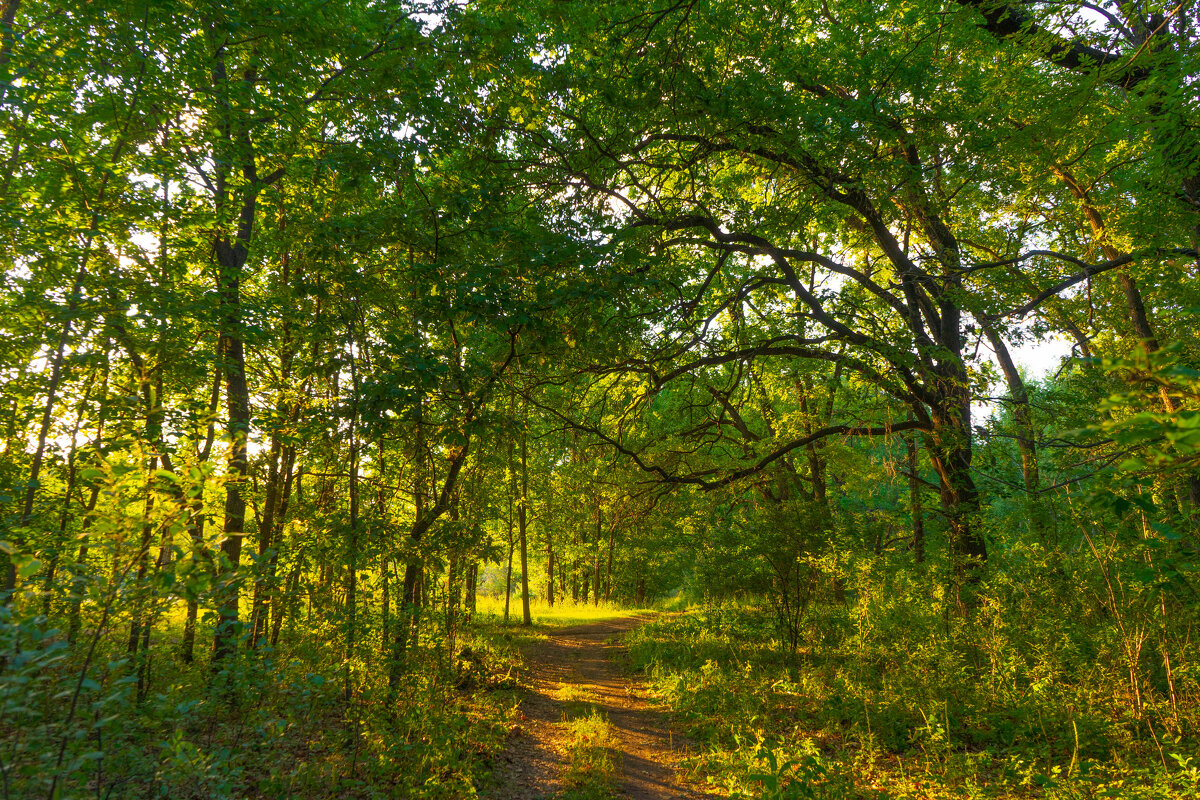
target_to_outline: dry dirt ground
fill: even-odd
[[[564,689],[587,692],[600,712],[608,718],[619,754],[615,757],[617,772],[610,796],[632,800],[694,800],[714,796],[682,783],[673,765],[688,752],[688,742],[675,734],[665,713],[646,702],[644,688],[624,674],[620,660],[624,649],[616,638],[649,619],[650,615],[637,615],[553,630],[547,640],[530,644],[523,653],[529,669],[523,682],[528,692],[521,707],[523,718],[496,764],[497,787],[484,795],[491,800],[531,800],[555,798],[564,788],[561,778],[569,736],[561,724],[568,710],[559,698]]]

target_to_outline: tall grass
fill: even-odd
[[[1200,797],[1200,680],[1186,633],[1194,623],[1182,618],[1160,620],[1146,630],[1148,639],[1171,649],[1172,680],[1162,674],[1162,655],[1145,648],[1132,683],[1120,616],[1098,606],[1081,557],[1077,572],[1039,580],[1032,574],[998,576],[985,587],[982,607],[968,619],[944,613],[935,581],[911,572],[881,568],[859,582],[848,603],[822,602],[808,610],[801,646],[792,658],[767,605],[709,606],[647,624],[628,635],[635,666],[647,675],[658,697],[679,714],[704,749],[689,768],[735,798],[1046,798],[1056,800],[1110,797],[1173,800]]]

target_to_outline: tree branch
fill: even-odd
[[[1094,276],[1129,264],[1147,255],[1199,257],[1197,251],[1189,248],[1175,248],[1166,250],[1161,249],[1148,252],[1123,254],[1112,260],[1099,264],[1089,264],[1071,256],[1053,251],[1035,250],[1009,260],[981,265],[974,265],[973,270],[989,266],[998,266],[1015,264],[1035,256],[1046,256],[1058,258],[1083,267],[1079,272],[1038,293],[1032,300],[1014,310],[992,315],[986,315],[986,319],[993,320],[1011,316],[1023,316],[1036,308],[1047,299],[1074,285]]]

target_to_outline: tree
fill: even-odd
[[[1075,254],[1039,248],[1036,230],[988,209],[1007,209],[1024,181],[1005,156],[1022,147],[1028,133],[1011,124],[1009,108],[1045,101],[1057,87],[1017,65],[998,64],[970,21],[921,9],[844,8],[835,18],[822,6],[779,4],[763,15],[731,2],[704,5],[684,3],[653,11],[619,5],[567,20],[544,32],[550,53],[570,53],[529,68],[529,79],[555,101],[543,110],[548,122],[526,135],[527,148],[546,164],[545,180],[558,180],[610,215],[623,232],[611,242],[634,275],[648,275],[636,308],[622,320],[626,328],[645,332],[631,343],[622,369],[642,377],[638,405],[672,382],[693,381],[720,368],[748,370],[753,363],[825,362],[874,387],[902,408],[869,419],[844,417],[812,433],[762,444],[738,467],[713,477],[683,464],[643,464],[660,479],[715,488],[762,470],[790,452],[829,437],[924,430],[949,525],[955,587],[973,583],[988,550],[973,520],[980,508],[973,474],[971,401],[982,375],[972,353],[982,322],[1004,314],[1012,291],[1002,268],[1039,287],[1055,263],[1082,269],[1034,293],[1029,309],[1082,280],[1139,260],[1151,261],[1190,251],[1153,246],[1136,254],[1089,265]],[[994,80],[1013,80],[1020,93],[1002,105],[980,102]],[[618,434],[596,431],[633,456]]]

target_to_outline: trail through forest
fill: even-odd
[[[546,640],[534,642],[525,649],[527,697],[522,701],[522,725],[515,730],[496,767],[497,788],[487,795],[492,800],[528,800],[532,798],[554,798],[568,788],[564,782],[571,736],[564,726],[573,697],[586,696],[610,724],[616,769],[611,796],[633,800],[694,800],[711,796],[681,783],[674,766],[688,751],[688,743],[674,732],[667,714],[646,701],[643,687],[626,675],[620,662],[625,649],[617,638],[648,620],[650,615],[636,615],[553,630]]]

